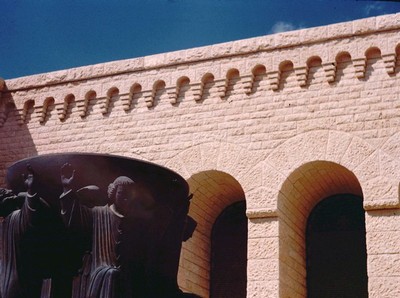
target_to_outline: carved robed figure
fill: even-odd
[[[29,297],[39,297],[41,286],[41,281],[46,274],[45,269],[41,272],[39,268],[31,268],[30,263],[27,259],[26,251],[30,249],[26,243],[27,238],[38,229],[44,229],[48,222],[44,219],[48,216],[49,206],[44,200],[40,198],[34,186],[33,169],[28,165],[26,176],[24,180],[27,192],[16,195],[10,190],[4,189],[0,189],[0,214],[3,218],[2,225],[1,243],[2,247],[1,251],[0,274],[0,297],[4,298]],[[41,257],[31,249],[32,255],[36,260]],[[45,263],[49,260],[40,259]]]
[[[3,297],[86,297],[171,297],[195,297],[194,295],[182,292],[177,285],[177,274],[181,243],[189,238],[197,224],[187,215],[189,204],[188,185],[179,175],[165,168],[152,164],[136,160],[107,155],[85,154],[58,154],[41,156],[18,162],[10,167],[7,176],[10,188],[17,192],[24,188],[29,190],[20,210],[15,211],[6,217],[3,223],[3,247],[9,246],[13,259],[3,258],[1,265],[1,273],[17,277],[8,279],[15,287],[14,296],[1,292]],[[35,261],[24,261],[20,254],[19,247],[25,245],[20,237],[31,227],[39,230],[46,244],[51,243],[51,250],[47,260],[41,255],[36,256]],[[18,178],[28,162],[34,167],[40,191],[34,192],[28,183],[23,184]],[[44,264],[50,261],[52,266],[40,266],[35,274],[26,275],[24,269],[35,263]],[[35,290],[36,296],[27,296],[23,292],[30,287]],[[36,223],[36,218],[33,214],[38,215],[40,225]],[[3,268],[12,268],[8,273]],[[2,289],[7,285],[2,281]]]

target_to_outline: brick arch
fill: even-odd
[[[337,131],[320,130],[304,133],[294,137],[281,144],[268,156],[260,167],[262,172],[262,185],[245,193],[249,203],[247,210],[249,217],[255,217],[276,216],[278,208],[278,195],[286,179],[297,169],[310,162],[319,161],[327,161],[335,163],[346,168],[356,176],[361,186],[364,199],[364,208],[368,210],[374,209],[393,208],[400,206],[398,191],[398,178],[400,174],[400,161],[388,152],[386,148],[395,143],[396,137],[393,137],[393,141],[388,141],[384,148],[376,148],[366,141],[351,134]]]
[[[221,142],[210,142],[195,146],[183,151],[164,165],[176,171],[186,179],[190,186],[190,191],[194,194],[189,213],[198,223],[197,229],[190,240],[184,243],[181,256],[180,269],[178,275],[179,286],[185,291],[191,292],[205,298],[209,296],[210,252],[210,240],[211,230],[215,220],[222,211],[232,203],[245,199],[247,204],[247,193],[258,186],[262,181],[260,162],[263,158],[239,145]]]
[[[189,212],[204,228],[203,234],[207,237],[210,237],[211,227],[216,219],[225,208],[231,204],[245,199],[244,191],[238,181],[230,175],[224,172],[214,170],[210,170],[194,174],[187,181],[194,196],[192,200]]]
[[[258,188],[246,193],[246,199],[249,203],[254,205],[248,206],[247,213],[251,221],[255,221],[258,217],[273,217],[268,220],[267,232],[277,225],[276,233],[266,238],[263,248],[265,256],[274,256],[266,262],[260,262],[261,269],[249,262],[248,269],[249,273],[262,270],[264,278],[253,274],[253,283],[262,282],[267,278],[271,284],[275,284],[275,296],[284,297],[306,297],[305,230],[308,216],[314,206],[323,199],[335,194],[353,194],[364,198],[364,209],[390,208],[398,204],[396,172],[392,169],[398,169],[398,163],[388,151],[396,145],[395,137],[387,142],[385,147],[374,147],[363,139],[344,132],[322,130],[304,133],[290,139],[283,143],[271,152],[262,165],[263,184]]]
[[[279,247],[279,297],[306,297],[307,292],[306,283],[306,229],[308,217],[314,207],[322,200],[331,196],[339,194],[352,194],[362,198],[362,192],[361,187],[357,178],[350,170],[336,163],[325,161],[314,161],[302,165],[290,174],[283,184],[278,196]]]
[[[179,285],[183,290],[191,292],[203,297],[209,297],[210,280],[211,242],[211,235],[214,224],[216,220],[223,210],[234,203],[245,199],[244,191],[238,181],[230,175],[224,172],[213,170],[199,172],[193,175],[187,180],[191,191],[194,195],[190,205],[189,214],[197,223],[197,227],[191,239],[183,243],[180,261],[180,266],[178,276],[178,281]]]
[[[261,167],[263,156],[255,152],[251,152],[242,146],[230,143],[216,141],[207,143],[199,144],[181,152],[172,159],[171,159],[164,165],[176,171],[186,179],[189,179],[193,174],[211,170],[215,170],[227,173],[236,179],[242,187],[245,193],[257,188],[262,182],[262,171]]]

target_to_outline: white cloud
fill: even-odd
[[[301,28],[297,27],[291,23],[287,22],[280,21],[276,23],[275,23],[272,27],[270,31],[272,34],[277,33],[289,31],[299,29]]]
[[[384,5],[382,3],[378,3],[377,2],[369,4],[368,4],[364,7],[364,11],[367,16],[369,16],[374,12],[380,12],[384,10]]]

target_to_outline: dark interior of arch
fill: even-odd
[[[367,262],[365,228],[365,215],[363,207],[362,198],[351,195],[337,195],[325,199],[318,204],[312,211],[308,219],[306,236],[307,266],[307,286],[308,298],[334,298],[364,298],[368,297],[367,280]]]
[[[213,227],[211,239],[211,263],[210,286],[210,297],[213,298],[246,298],[247,274],[247,222],[245,201],[240,201],[229,206],[219,215]]]

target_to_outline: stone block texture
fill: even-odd
[[[199,224],[192,238],[183,244],[179,276],[180,288],[209,298],[210,280],[210,242],[213,224],[224,208],[237,201],[246,200],[248,227],[247,297],[306,297],[305,228],[308,216],[315,205],[324,198],[343,193],[362,196],[366,216],[366,230],[369,298],[400,297],[400,203],[399,198],[400,162],[400,13],[315,28],[306,29],[174,52],[71,69],[2,81],[0,85],[0,179],[4,187],[6,168],[19,159],[46,153],[75,152],[109,153],[151,161],[171,168],[186,178],[194,195],[189,213]]]

